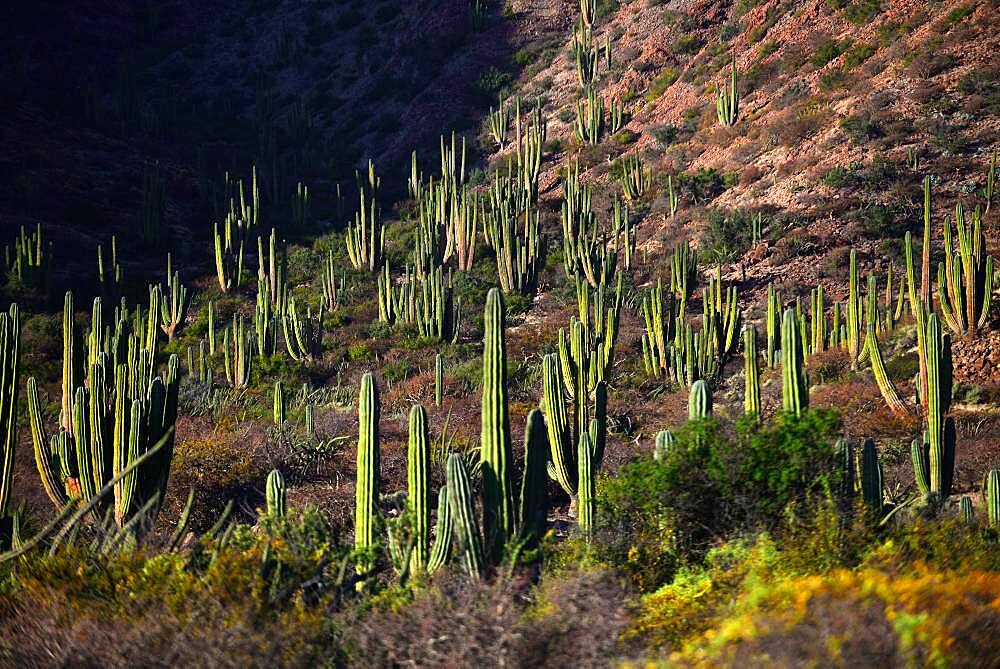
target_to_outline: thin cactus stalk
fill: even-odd
[[[275,519],[281,519],[285,518],[286,512],[286,501],[287,493],[284,479],[280,472],[276,469],[269,472],[266,482],[266,506],[268,516]]]
[[[414,405],[411,409],[409,419],[409,435],[407,465],[408,503],[412,518],[415,538],[410,560],[410,568],[413,573],[421,573],[426,569],[430,555],[430,497],[429,480],[430,458],[430,444],[427,427],[427,413],[421,405]]]
[[[972,501],[970,497],[966,495],[960,499],[959,510],[962,520],[968,525],[975,525],[976,521],[975,514]]]
[[[878,344],[876,329],[877,316],[876,297],[876,283],[874,275],[870,275],[868,282],[866,330],[864,349],[867,358],[870,362],[873,375],[883,397],[892,413],[901,418],[909,415],[909,409],[903,401],[887,373]]]
[[[274,385],[273,396],[273,419],[275,426],[280,428],[285,423],[286,417],[286,406],[282,380],[277,380]]]
[[[437,518],[435,539],[428,559],[427,570],[431,575],[447,562],[450,556],[453,537],[455,531],[454,524],[449,502],[448,488],[446,484],[439,489],[438,497]]]
[[[507,541],[515,535],[514,501],[511,478],[511,468],[513,459],[507,397],[505,329],[505,310],[501,293],[495,288],[490,290],[487,296],[484,319],[483,385],[481,416],[481,462],[483,481],[483,527],[489,557],[493,563],[499,563]]]
[[[17,409],[19,389],[19,348],[20,326],[19,312],[16,304],[12,304],[7,313],[0,313],[0,440],[2,440],[2,467],[0,467],[0,518],[7,518],[12,483],[15,450],[17,443]]]
[[[375,543],[375,528],[377,520],[380,479],[379,415],[380,409],[379,398],[373,375],[369,372],[362,376],[359,397],[359,432],[357,454],[357,470],[355,512],[355,549],[359,554],[356,566],[357,573],[363,576],[368,574],[375,564],[370,553]]]
[[[623,193],[628,200],[634,200],[640,198],[645,192],[651,179],[650,171],[644,167],[640,157],[636,154],[624,156],[618,160],[621,167],[621,172],[619,180]]]
[[[745,414],[760,417],[761,412],[760,384],[757,357],[756,328],[751,324],[744,329],[744,365],[745,385],[744,410]]]
[[[435,382],[435,406],[439,407],[443,405],[444,387],[444,362],[442,354],[438,353],[435,357],[435,370],[434,374]]]
[[[595,468],[592,461],[592,447],[588,432],[583,432],[580,436],[577,452],[578,472],[577,519],[580,530],[585,534],[589,535],[593,530],[595,506],[596,488],[594,472]]]
[[[379,179],[375,177],[373,164],[369,162],[369,188],[359,187],[359,206],[353,224],[349,224],[345,236],[345,240],[350,261],[355,269],[374,272],[381,266],[384,252],[384,225],[376,201]]]

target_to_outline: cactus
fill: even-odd
[[[870,274],[868,286],[866,337],[864,347],[864,351],[871,364],[873,374],[882,395],[892,413],[900,417],[905,417],[910,413],[908,408],[899,395],[887,373],[878,344],[875,325],[877,320],[876,293],[876,284],[874,276]]]
[[[849,294],[847,308],[847,346],[851,361],[852,369],[856,368],[862,352],[861,343],[861,334],[863,318],[863,311],[862,300],[859,289],[858,269],[856,252],[853,248],[850,253],[849,278]]]
[[[111,251],[109,267],[105,267],[103,245],[98,245],[97,252],[98,278],[101,288],[101,295],[110,303],[116,302],[122,297],[123,278],[120,264],[118,263],[116,237],[112,235],[110,247]]]
[[[968,496],[963,496],[960,500],[959,508],[961,517],[964,522],[969,525],[975,525],[975,514],[971,498]]]
[[[984,215],[990,212],[992,202],[994,198],[995,189],[997,178],[997,150],[994,149],[987,172],[986,183],[983,194],[985,201],[985,208]]]
[[[644,168],[641,160],[637,154],[629,156],[624,156],[619,159],[621,170],[619,180],[623,193],[628,200],[636,200],[644,194],[651,179],[651,174],[649,170]]]
[[[588,88],[586,95],[586,106],[583,100],[578,100],[576,107],[576,121],[575,130],[576,136],[580,141],[594,146],[599,143],[605,126],[604,115],[604,105],[603,101],[593,88]]]
[[[528,208],[519,213],[511,207],[509,202],[503,201],[488,212],[485,228],[490,246],[495,250],[499,282],[504,293],[518,292],[524,295],[533,294],[536,288],[538,276],[544,264],[545,237],[540,230],[539,213]]]
[[[339,306],[340,297],[344,290],[346,281],[346,274],[343,270],[339,279],[336,275],[334,259],[332,250],[328,250],[326,258],[323,267],[323,271],[321,279],[321,286],[323,297],[323,305],[328,313],[333,313]]]
[[[295,230],[306,231],[311,220],[311,216],[308,187],[303,185],[302,182],[298,182],[295,191],[292,195],[291,200],[291,227]]]
[[[582,22],[578,22],[574,27],[572,43],[578,79],[581,87],[588,88],[596,81],[600,59],[600,46],[594,43],[592,27]]]
[[[668,293],[666,303],[664,299],[662,283],[658,278],[656,287],[643,294],[641,306],[645,329],[641,339],[644,364],[647,374],[654,378],[659,378],[671,367],[670,350],[670,342],[674,339],[676,319],[675,308],[675,295]]]
[[[989,526],[993,528],[1000,528],[1000,469],[991,469],[986,475],[983,487],[983,492],[987,509]]]
[[[169,341],[172,341],[177,329],[184,321],[188,304],[188,298],[187,289],[180,282],[179,273],[175,272],[171,277],[169,272],[170,258],[168,253],[168,272],[166,292],[161,292],[160,298],[161,312],[161,322],[160,327],[167,336]],[[160,291],[159,285],[150,289]]]
[[[951,225],[947,218],[944,223],[944,263],[938,265],[938,296],[944,321],[956,335],[973,334],[987,323],[992,300],[994,265],[993,258],[986,253],[986,241],[982,230],[981,215],[978,207],[974,212],[972,222],[967,227],[963,208],[960,202],[956,207],[954,223],[957,235],[958,247],[953,249],[953,239]]]
[[[217,222],[213,227],[216,274],[221,291],[227,293],[240,286],[242,281],[245,239],[251,225],[246,221],[229,216],[225,219],[221,233]]]
[[[439,407],[442,406],[444,391],[444,363],[442,354],[438,353],[435,357],[435,369],[434,373],[435,385],[435,406]]]
[[[8,506],[11,492],[15,450],[17,443],[17,408],[19,389],[19,348],[20,326],[19,312],[16,304],[12,304],[7,313],[0,313],[0,442],[2,442],[2,467],[0,467],[0,520],[5,526],[8,521]],[[0,537],[0,548],[6,550],[16,542],[16,515],[10,521],[12,527],[10,536]]]
[[[665,430],[657,433],[654,443],[654,460],[659,461],[664,461],[669,454],[670,450],[676,442],[675,438],[672,432]]]
[[[808,381],[806,372],[802,367],[802,349],[801,332],[797,326],[795,309],[788,308],[784,313],[782,324],[781,350],[782,356],[783,404],[784,411],[793,413],[798,417],[808,406]]]
[[[291,358],[297,361],[317,359],[322,355],[322,343],[324,330],[323,311],[317,317],[313,317],[311,308],[307,308],[305,316],[299,316],[294,296],[288,298],[285,311],[281,318],[286,348]]]
[[[465,464],[460,455],[453,453],[448,456],[446,465],[448,498],[451,518],[454,525],[455,548],[459,553],[467,573],[474,578],[478,578],[483,570],[484,556],[479,530],[474,511],[471,486]]]
[[[363,183],[359,190],[359,206],[353,224],[349,223],[344,237],[350,261],[355,269],[373,272],[381,267],[384,251],[384,226],[376,200],[380,179],[375,176],[373,163],[369,160],[368,181],[367,189]]]
[[[418,574],[426,569],[430,555],[430,512],[429,501],[430,497],[429,486],[430,446],[427,427],[427,413],[421,405],[414,405],[411,409],[409,417],[409,434],[407,463],[408,505],[413,519],[415,539],[410,559],[410,570]]]
[[[503,149],[507,140],[507,132],[510,122],[510,113],[509,106],[505,105],[504,97],[501,95],[496,110],[491,105],[487,118],[487,126],[491,137],[498,146],[499,149]]]
[[[766,326],[767,346],[766,357],[768,368],[773,369],[779,360],[780,349],[782,303],[781,296],[774,290],[773,283],[768,283],[767,305]]]
[[[209,355],[215,355],[216,349],[216,338],[215,315],[214,301],[209,301],[207,308],[208,334],[208,339]]]
[[[369,372],[363,375],[359,394],[359,432],[357,454],[357,467],[355,517],[355,550],[359,555],[356,565],[356,572],[362,576],[368,574],[375,564],[368,553],[374,546],[380,484],[379,416],[380,408],[379,398],[373,375]]]
[[[281,519],[285,518],[286,512],[286,488],[284,479],[280,472],[276,469],[269,472],[266,482],[266,503],[267,513],[270,518]]]
[[[273,392],[273,419],[275,426],[280,428],[285,423],[286,417],[286,408],[282,380],[275,381]]]
[[[876,517],[882,518],[884,507],[884,494],[882,470],[878,458],[878,454],[873,440],[867,439],[864,443],[861,456],[861,479],[862,497],[865,503],[871,510]]]
[[[549,446],[545,422],[541,412],[537,409],[532,409],[527,416],[524,440],[524,473],[521,485],[518,517],[519,527],[518,536],[529,547],[533,547],[544,534],[547,517],[548,504],[547,493],[547,468]]]
[[[745,414],[759,417],[761,413],[760,383],[757,359],[756,328],[751,324],[744,329],[744,359],[745,387],[744,410]]]
[[[248,332],[242,316],[237,314],[230,326],[225,330],[223,339],[224,361],[227,382],[234,388],[244,388],[249,385],[252,366],[252,352],[253,342]]]
[[[952,389],[952,371],[950,337],[942,332],[936,314],[931,313],[927,319],[926,336],[927,398],[926,431],[922,443],[915,440],[911,448],[916,481],[921,492],[931,501],[941,501],[949,496],[953,478],[956,443],[956,433],[953,419],[947,416],[950,408]]]
[[[483,384],[481,418],[481,460],[483,480],[483,529],[489,556],[494,563],[499,562],[507,540],[513,536],[515,530],[514,507],[510,468],[513,460],[507,400],[505,330],[504,304],[500,292],[494,288],[487,295],[484,318]]]
[[[691,386],[689,396],[689,420],[698,420],[708,418],[713,414],[712,397],[711,391],[707,383],[703,380],[697,380]]]
[[[729,127],[735,125],[739,117],[739,107],[740,95],[738,89],[738,78],[734,54],[732,59],[731,74],[726,90],[718,86],[716,88],[716,104],[717,116],[720,124]]]
[[[432,574],[447,562],[451,552],[452,541],[455,530],[449,502],[448,488],[446,483],[439,491],[436,531],[435,539],[429,555],[427,566],[427,572]]]
[[[582,532],[589,535],[593,529],[596,490],[595,486],[594,473],[595,468],[592,461],[592,448],[588,431],[581,432],[577,451],[578,473],[577,518],[579,527]]]

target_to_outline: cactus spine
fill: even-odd
[[[356,504],[355,513],[355,549],[359,554],[356,570],[359,575],[366,575],[375,564],[369,554],[375,543],[375,530],[380,482],[379,414],[380,410],[379,398],[373,375],[369,372],[362,376],[359,397],[359,431],[357,455]]]
[[[409,417],[409,433],[407,467],[408,501],[413,520],[415,539],[412,553],[410,557],[410,568],[415,574],[424,571],[428,564],[430,545],[429,469],[430,465],[430,448],[427,425],[427,413],[421,405],[414,405],[411,409]]]
[[[269,472],[266,482],[266,506],[269,517],[277,519],[284,519],[286,512],[286,488],[284,479],[280,472],[276,469]]]
[[[513,536],[515,522],[510,468],[513,461],[507,399],[504,304],[500,292],[495,288],[490,290],[487,296],[484,321],[483,385],[481,415],[481,460],[483,480],[483,522],[488,554],[494,563],[500,561],[507,540]]]

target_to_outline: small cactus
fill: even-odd
[[[272,518],[283,519],[286,513],[286,490],[284,478],[279,471],[275,469],[270,472],[267,478],[266,485],[266,503],[268,515]]]

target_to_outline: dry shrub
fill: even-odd
[[[616,651],[619,632],[624,627],[625,617],[621,604],[623,595],[614,575],[608,571],[574,573],[565,578],[555,579],[538,590],[539,604],[526,612],[522,604],[533,594],[529,585],[521,579],[499,579],[494,583],[469,581],[457,575],[444,575],[411,603],[397,610],[362,615],[350,624],[351,643],[370,666],[478,667],[605,666]]]

